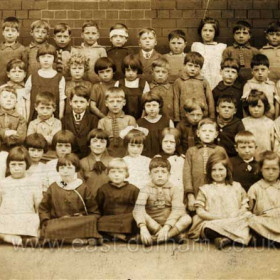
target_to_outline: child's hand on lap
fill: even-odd
[[[152,237],[146,226],[142,226],[140,230],[140,234],[141,240],[144,245],[152,245]]]
[[[169,225],[165,225],[156,233],[157,241],[159,242],[166,241],[168,238],[168,233],[170,229],[170,226]]]

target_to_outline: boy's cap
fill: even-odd
[[[111,38],[114,36],[118,35],[123,36],[127,38],[128,38],[128,34],[126,30],[124,29],[113,29],[115,30],[111,30],[109,36]]]

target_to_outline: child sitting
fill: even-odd
[[[250,215],[248,211],[248,199],[245,191],[238,182],[234,182],[232,179],[232,168],[229,159],[225,153],[221,152],[218,152],[211,155],[207,163],[207,184],[200,187],[195,201],[196,213],[197,214],[193,219],[193,224],[189,232],[189,238],[200,238],[214,240],[216,248],[220,250],[234,241],[248,246],[251,237],[249,233],[249,229],[247,220]]]
[[[92,87],[91,91],[90,100],[90,108],[92,113],[96,115],[99,119],[103,118],[107,115],[108,111],[108,109],[105,103],[106,103],[105,98],[106,100],[105,94],[108,89],[115,86],[115,82],[113,79],[113,75],[116,71],[116,67],[112,60],[106,57],[97,60],[95,66],[95,71],[98,75],[99,79],[99,82],[94,84]]]
[[[133,213],[137,225],[140,229],[140,237],[144,245],[150,245],[154,242],[152,241],[161,242],[167,241],[168,239],[173,238],[179,243],[183,242],[184,235],[181,234],[188,228],[191,223],[191,218],[185,211],[183,203],[183,197],[182,193],[178,187],[173,185],[169,180],[171,167],[169,161],[160,157],[152,158],[149,168],[150,172],[151,183],[144,188],[140,190]]]
[[[98,128],[102,129],[109,135],[110,143],[108,150],[109,154],[114,157],[123,157],[125,154],[125,149],[123,145],[123,141],[120,137],[120,131],[128,126],[136,126],[136,122],[135,118],[129,115],[125,115],[123,111],[123,106],[124,108],[126,102],[125,99],[125,95],[124,91],[120,88],[110,88],[106,91],[105,98],[105,103],[107,107],[109,112],[108,112],[107,116],[99,120],[98,124]]]
[[[151,66],[153,61],[161,57],[161,55],[154,49],[157,44],[156,34],[154,29],[150,28],[144,28],[139,31],[138,35],[139,41],[139,45],[141,49],[139,53],[137,54],[138,58],[141,62],[143,67],[143,71],[142,78],[147,81],[151,83]]]
[[[277,91],[275,83],[268,79],[268,75],[270,71],[269,68],[269,61],[267,57],[262,54],[258,54],[253,57],[251,63],[253,78],[247,81],[247,82],[244,86],[242,99],[247,99],[252,89],[264,92],[268,100],[270,107],[269,111],[266,112],[266,116],[272,119],[278,118],[279,112],[279,107],[280,97]]]
[[[200,121],[198,125],[197,131],[197,135],[200,140],[200,143],[192,147],[187,150],[186,157],[183,169],[183,183],[184,185],[185,201],[187,197],[187,206],[190,211],[195,211],[195,197],[196,197],[200,187],[206,183],[206,167],[207,161],[210,155],[219,151],[226,153],[223,147],[218,146],[214,144],[214,140],[218,137],[217,124],[210,119],[207,118]]]
[[[251,132],[247,131],[241,131],[236,134],[235,139],[235,147],[238,154],[236,157],[232,157],[231,160],[232,166],[234,167],[233,172],[233,180],[240,183],[245,190],[247,192],[251,186],[255,183],[260,179],[259,172],[258,163],[255,159],[256,144],[256,140],[254,136]]]
[[[188,148],[195,146],[198,142],[197,134],[196,132],[198,123],[200,122],[205,115],[205,110],[206,108],[204,103],[199,100],[195,98],[190,98],[192,99],[187,99],[184,104],[185,117],[177,124],[176,128],[179,130],[180,134],[180,144],[178,148],[177,146],[177,151],[181,154],[185,155],[187,151]]]
[[[89,102],[89,97],[90,93],[88,89],[82,86],[75,86],[70,93],[70,106],[73,110],[62,118],[62,128],[71,131],[75,136],[77,140],[78,148],[77,153],[80,159],[88,155],[89,149],[87,142],[87,136],[89,132],[93,129],[97,127],[97,118],[91,114],[88,110]]]
[[[221,62],[221,71],[222,81],[219,82],[217,86],[213,89],[213,97],[215,102],[215,106],[217,106],[217,102],[220,96],[224,95],[228,95],[231,96],[236,99],[236,116],[240,119],[244,118],[243,117],[243,111],[242,102],[241,98],[243,93],[243,86],[241,82],[237,79],[238,77],[239,70],[240,68],[238,63],[237,60],[231,58],[227,58]]]
[[[236,101],[235,97],[224,95],[225,96],[220,96],[218,100],[216,109],[218,114],[217,119],[218,129],[219,133],[217,139],[217,144],[224,147],[229,157],[232,157],[238,155],[235,149],[235,145],[234,138],[237,133],[244,130],[244,126],[241,120],[235,116],[236,110]]]
[[[27,134],[28,135],[35,133],[39,133],[43,135],[47,141],[49,145],[51,145],[53,137],[56,133],[62,129],[62,125],[60,120],[54,117],[54,114],[56,106],[56,101],[54,95],[50,92],[41,92],[36,95],[35,108],[36,113],[37,111],[37,118],[29,123],[28,127]]]
[[[186,54],[184,62],[184,66],[181,73],[180,78],[177,79],[174,84],[174,95],[175,120],[181,120],[185,114],[183,106],[185,101],[193,97],[202,101],[206,104],[206,109],[207,115],[211,118],[215,118],[215,112],[214,101],[210,86],[206,79],[203,78],[200,74],[201,69],[203,66],[204,59],[199,53],[195,52],[190,52]]]
[[[137,228],[132,214],[139,191],[137,187],[127,182],[126,180],[129,175],[127,166],[124,160],[120,158],[115,158],[110,161],[107,169],[109,180],[109,182],[100,187],[97,192],[96,199],[95,197],[98,206],[99,212],[101,216],[98,221],[98,231],[123,241],[129,241],[129,237],[136,234]]]
[[[168,37],[170,52],[162,56],[168,61],[170,68],[169,74],[169,78],[168,79],[170,83],[174,83],[177,78],[179,78],[179,75],[184,65],[185,52],[184,51],[186,47],[187,42],[186,41],[186,35],[184,31],[182,30],[172,30],[168,35]]]
[[[21,144],[24,142],[26,135],[27,127],[26,122],[23,116],[19,115],[16,111],[17,94],[15,88],[7,86],[0,89],[0,136],[2,143],[1,150],[6,150],[13,146]]]
[[[245,82],[252,78],[250,66],[251,60],[254,55],[260,52],[255,48],[250,45],[249,41],[251,37],[251,25],[246,21],[241,20],[237,22],[233,27],[233,37],[234,41],[233,45],[226,48],[223,53],[223,60],[227,58],[232,58],[237,60],[241,68],[240,67],[239,77],[241,82]]]

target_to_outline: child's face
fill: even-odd
[[[39,64],[40,62],[41,69],[45,69],[45,70],[49,69],[53,69],[52,68],[54,61],[54,55],[50,54],[43,54],[45,55],[40,55],[39,58]]]
[[[127,41],[127,37],[122,35],[115,35],[111,37],[110,40],[113,46],[116,47],[122,47]]]
[[[59,166],[58,171],[61,178],[63,182],[67,183],[73,181],[75,179],[76,175],[76,170],[74,165],[72,164],[70,165],[65,165]]]
[[[203,27],[201,31],[201,36],[204,43],[210,43],[214,41],[215,34],[215,30],[212,24],[206,23]]]
[[[47,120],[52,117],[54,112],[55,112],[55,105],[50,103],[48,104],[43,103],[39,103],[39,104],[35,106],[35,110],[37,111],[38,115],[38,117],[42,120]]]
[[[198,124],[201,119],[202,121],[203,116],[203,112],[202,112],[201,108],[197,108],[199,109],[196,109],[190,112],[186,112],[185,116],[186,116],[188,122],[192,125],[196,125]]]
[[[197,134],[200,139],[202,143],[204,143],[208,144],[214,142],[215,139],[218,135],[218,133],[214,124],[204,124],[197,130]]]
[[[115,114],[117,114],[121,112],[126,103],[126,102],[125,98],[121,97],[110,97],[110,96],[106,99],[105,104],[109,111]]]
[[[48,31],[44,28],[40,27],[36,27],[31,31],[31,35],[36,43],[41,44],[45,42],[48,38]]]
[[[58,142],[56,145],[56,153],[58,158],[62,158],[66,155],[71,153],[72,149],[71,143],[64,143]]]
[[[162,141],[162,150],[167,154],[173,155],[175,153],[176,147],[176,143],[175,136],[171,134],[166,134],[168,135],[165,135]]]
[[[99,38],[99,33],[98,29],[94,26],[89,26],[91,27],[85,27],[85,28],[81,35],[82,38],[87,45],[91,46],[95,44]]]
[[[17,102],[17,98],[15,94],[7,91],[3,91],[0,95],[0,104],[3,109],[8,110],[13,110],[15,107]]]
[[[276,182],[279,176],[279,163],[277,159],[270,160],[266,159],[265,161],[264,159],[263,165],[261,169],[261,170],[263,177],[267,182],[272,183]]]
[[[224,183],[227,175],[227,170],[225,166],[221,163],[217,163],[213,165],[211,172],[211,176],[214,182],[219,183]]]
[[[186,46],[186,43],[183,38],[174,38],[169,41],[169,46],[170,50],[172,53],[173,54],[179,54],[183,53]]]
[[[235,41],[238,45],[245,45],[250,40],[251,36],[248,28],[244,28],[242,29],[236,30],[233,36]]]
[[[133,157],[137,157],[141,155],[143,150],[143,144],[129,143],[128,144],[128,152],[129,156]]]
[[[236,146],[236,150],[240,158],[242,158],[244,160],[249,160],[253,157],[254,157],[256,149],[256,145],[255,142],[251,141],[251,142],[238,143]]]
[[[41,149],[30,147],[29,149],[28,147],[28,152],[33,164],[39,163],[43,156],[44,152],[44,151],[45,150]]]
[[[17,39],[19,35],[19,31],[14,27],[10,27],[6,26],[2,32],[3,38],[4,36],[4,41],[9,44],[16,42]]]
[[[280,31],[276,32],[270,32],[266,34],[266,38],[269,44],[273,46],[278,46],[280,43]]]
[[[101,70],[98,71],[98,75],[101,81],[104,82],[108,82],[112,81],[114,72],[113,73],[113,69],[111,67],[107,67],[109,68]]]
[[[157,186],[161,186],[165,185],[168,181],[170,174],[170,173],[166,167],[157,167],[150,170],[150,175],[152,183],[156,185]]]
[[[124,168],[111,168],[108,173],[109,180],[116,185],[122,185],[125,180],[127,176],[127,170]]]
[[[249,105],[248,110],[249,108],[249,112],[251,116],[251,117],[255,118],[259,118],[263,116],[265,111],[264,103],[260,100],[259,100],[256,106]]]
[[[148,117],[149,116],[151,118],[155,118],[159,115],[160,107],[158,102],[156,101],[152,101],[150,102],[146,102],[145,105],[145,111]]]
[[[83,113],[87,108],[89,105],[89,101],[85,98],[81,96],[74,95],[72,99],[71,101],[70,99],[70,105],[72,108],[74,112],[74,113],[79,114]]]
[[[8,72],[7,73],[8,78],[12,81],[16,83],[21,83],[24,79],[26,75],[26,72],[22,69],[21,69],[18,67],[14,68],[13,68]]]
[[[236,112],[236,108],[234,104],[235,103],[224,101],[223,101],[219,103],[219,104],[216,108],[216,110],[220,118],[224,120],[231,120]]]
[[[100,155],[104,153],[106,149],[107,145],[107,141],[106,139],[92,138],[90,141],[90,148],[92,153],[96,155]]]
[[[221,74],[224,84],[229,86],[233,85],[238,76],[238,74],[237,70],[233,68],[225,67],[225,68],[221,70]]]
[[[143,33],[139,39],[139,45],[141,49],[148,52],[149,51],[153,50],[157,44],[157,41],[153,33],[151,32],[145,32],[147,33]]]
[[[195,77],[200,74],[200,72],[201,68],[199,64],[195,64],[191,62],[187,62],[184,66],[183,69],[188,76],[191,77]]]
[[[254,66],[252,70],[252,74],[255,79],[260,82],[263,82],[267,80],[268,79],[268,75],[270,72],[268,67],[264,65],[257,65],[259,66]]]
[[[79,80],[83,78],[85,70],[85,68],[83,64],[72,64],[70,67],[70,71],[71,77],[75,80]]]
[[[25,161],[10,161],[9,166],[9,168],[12,178],[17,179],[23,178],[25,175],[26,168],[27,166]]]
[[[157,67],[153,68],[152,74],[153,78],[157,83],[161,84],[166,82],[167,81],[169,72],[168,71],[165,67],[155,66]]]
[[[71,37],[68,30],[64,30],[66,31],[59,32],[54,35],[54,39],[55,43],[59,48],[63,48],[67,47],[71,40]]]
[[[138,71],[136,70],[134,70],[130,68],[126,68],[125,71],[125,76],[126,80],[131,81],[137,80],[136,79],[138,76]]]

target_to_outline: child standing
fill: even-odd
[[[152,158],[149,168],[150,172],[151,183],[144,188],[140,190],[133,213],[137,225],[140,229],[140,236],[144,245],[151,245],[153,241],[160,242],[164,242],[171,238],[173,238],[179,243],[183,242],[183,237],[182,233],[186,230],[191,223],[191,217],[185,212],[185,208],[183,204],[183,198],[182,193],[177,186],[174,186],[169,180],[171,167],[169,161],[160,157]]]
[[[106,51],[102,46],[98,45],[97,41],[100,37],[99,28],[96,22],[90,20],[85,22],[84,23],[82,27],[82,32],[81,36],[83,40],[83,43],[78,47],[72,48],[72,54],[75,53],[79,53],[83,55],[88,59],[89,59],[89,70],[87,73],[87,78],[90,82],[95,83],[99,81],[97,74],[95,70],[95,64],[98,58],[105,57],[107,56]]]
[[[26,63],[27,61],[27,55],[25,47],[18,42],[17,40],[19,36],[19,21],[17,18],[13,17],[8,17],[4,19],[2,26],[2,34],[4,38],[4,40],[0,45],[0,66],[1,64],[0,73],[0,85],[4,84],[7,80],[6,73],[6,68],[9,61],[16,58],[20,59]]]
[[[186,41],[186,35],[184,31],[182,30],[173,30],[168,34],[168,38],[170,51],[169,53],[163,55],[163,56],[168,62],[170,66],[169,77],[168,81],[173,84],[178,77],[179,79],[179,75],[184,65],[185,52],[184,51],[186,47],[187,42]]]
[[[161,114],[160,115],[160,110],[163,106],[163,102],[162,98],[159,94],[153,93],[148,93],[142,96],[142,105],[145,112],[146,116],[143,117],[137,120],[137,124],[141,127],[148,129],[149,133],[145,140],[144,145],[143,155],[151,158],[160,152],[161,143],[160,139],[162,130],[167,127],[174,127],[174,122]]]
[[[25,86],[26,90],[27,108],[27,117],[29,121],[36,119],[35,105],[36,95],[46,91],[51,92],[54,96],[56,101],[56,105],[54,115],[55,117],[60,119],[63,117],[65,105],[65,78],[59,73],[53,69],[53,65],[57,55],[55,47],[49,44],[44,44],[38,49],[37,56],[41,68],[30,76],[26,82]]]
[[[99,120],[98,124],[98,128],[102,129],[109,135],[110,143],[108,150],[109,154],[114,157],[123,157],[125,154],[125,149],[123,145],[123,141],[120,137],[120,131],[129,126],[136,126],[136,122],[135,118],[129,115],[125,115],[123,111],[123,106],[124,108],[126,102],[125,99],[125,95],[124,91],[120,88],[111,88],[106,91],[105,98],[105,102],[107,109],[108,107],[108,112],[107,116]]]
[[[115,158],[110,161],[107,169],[109,180],[109,182],[100,187],[97,192],[96,199],[99,211],[101,216],[98,221],[98,231],[100,232],[124,241],[129,241],[129,237],[136,234],[137,228],[132,214],[139,191],[137,187],[127,182],[126,179],[129,175],[127,166],[124,160],[120,158]]]
[[[90,108],[92,113],[96,115],[99,119],[103,118],[107,115],[108,111],[108,109],[105,103],[106,103],[105,99],[105,94],[108,89],[113,87],[115,86],[115,82],[113,79],[113,75],[116,71],[116,67],[112,60],[109,58],[105,57],[97,60],[95,66],[95,71],[98,75],[100,81],[96,83],[92,86],[90,98]]]
[[[186,155],[185,161],[183,169],[183,183],[184,185],[185,201],[187,197],[187,206],[190,211],[195,211],[195,198],[197,195],[200,187],[206,183],[206,167],[207,161],[210,155],[217,152],[221,151],[226,153],[223,147],[218,146],[214,144],[214,140],[218,137],[217,124],[210,119],[207,118],[200,121],[198,125],[197,131],[197,135],[200,140],[200,143],[188,149]]]
[[[207,111],[207,115],[211,118],[215,118],[215,112],[214,101],[211,89],[209,84],[200,74],[201,68],[203,67],[204,59],[199,53],[195,52],[190,52],[186,54],[184,61],[184,66],[181,73],[180,78],[177,79],[174,84],[174,91],[175,95],[174,99],[175,117],[176,120],[181,120],[185,115],[183,106],[185,101],[190,98],[194,97],[203,101],[206,105]]]
[[[200,53],[204,58],[204,63],[201,72],[202,76],[209,82],[211,90],[213,90],[221,80],[220,70],[220,66],[222,61],[222,52],[226,49],[227,45],[222,43],[218,43],[214,40],[218,37],[220,32],[219,23],[216,19],[210,17],[206,17],[201,20],[198,29],[198,33],[202,40],[202,43],[198,42],[194,42],[191,47],[191,51]]]
[[[34,237],[38,237],[39,221],[39,217],[37,213],[38,207],[42,197],[42,192],[39,186],[31,178],[26,176],[26,171],[30,165],[30,159],[27,150],[21,145],[10,150],[7,160],[7,166],[10,176],[0,181],[0,198],[1,202],[0,211],[0,238],[6,242],[16,245],[23,245],[23,238]]]
[[[211,155],[207,163],[207,184],[206,184],[199,188],[195,203],[196,211],[197,215],[193,219],[193,224],[188,236],[191,238],[200,238],[214,240],[216,247],[220,250],[231,243],[232,241],[247,245],[251,239],[247,220],[250,213],[248,210],[248,199],[245,191],[240,184],[232,180],[232,170],[229,159],[226,154],[219,152]]]
[[[240,69],[239,77],[241,82],[245,82],[252,78],[250,66],[251,60],[254,55],[260,52],[255,48],[250,45],[249,41],[251,37],[251,25],[246,21],[238,21],[233,27],[233,37],[234,41],[233,45],[226,48],[223,53],[223,60],[227,58],[232,58],[238,61],[241,68]]]

